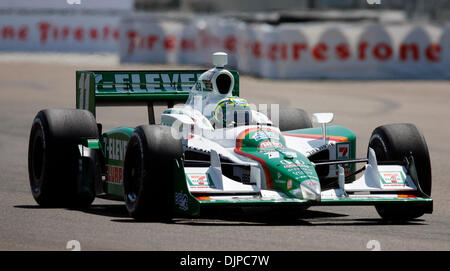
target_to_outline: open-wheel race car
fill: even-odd
[[[277,110],[258,110],[239,97],[239,76],[237,72],[224,69],[228,59],[225,53],[215,53],[213,57],[214,68],[207,71],[193,70],[147,71],[76,71],[76,109],[46,109],[39,112],[33,122],[29,142],[28,163],[30,184],[33,197],[40,206],[69,206],[79,208],[89,207],[96,197],[124,200],[130,216],[139,220],[165,220],[172,217],[200,215],[202,208],[210,206],[287,206],[302,209],[312,206],[343,205],[373,205],[382,218],[388,220],[410,220],[432,212],[430,159],[425,139],[413,124],[393,124],[380,126],[373,131],[367,151],[367,157],[356,158],[356,137],[352,131],[341,126],[331,126],[333,113],[315,113],[311,118],[302,109],[284,108]],[[120,127],[104,132],[96,119],[96,106],[145,105],[148,109],[149,123],[134,127]],[[156,124],[154,105],[168,105],[162,115],[160,124]],[[312,122],[319,123],[318,127],[313,127]]]

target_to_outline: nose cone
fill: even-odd
[[[275,169],[278,178],[274,182],[278,184],[278,188],[290,196],[295,198],[309,200],[320,200],[321,190],[318,176],[314,167],[308,159],[297,152],[295,158],[285,159],[280,159],[279,163]],[[285,186],[283,180],[286,180]]]
[[[301,190],[303,199],[310,200],[314,200],[319,201],[321,196],[320,184],[318,181],[309,179],[300,183]]]

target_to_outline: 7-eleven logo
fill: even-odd
[[[336,156],[337,160],[345,160],[350,158],[350,145],[349,143],[345,143],[343,144],[337,144],[336,147]],[[344,167],[345,172],[345,176],[346,175],[350,174],[350,164],[341,164],[342,167]],[[337,165],[336,167],[336,174],[338,174]]]
[[[337,159],[348,159],[349,157],[350,149],[350,145],[348,144],[341,144],[337,145]]]

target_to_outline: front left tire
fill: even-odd
[[[170,127],[154,125],[141,125],[136,128],[129,141],[127,147],[124,164],[124,198],[127,209],[131,217],[139,221],[166,221],[171,219],[174,202],[174,171],[175,159],[181,158],[183,154],[183,147],[180,139],[177,139],[172,136]]]
[[[28,158],[28,169],[30,186],[33,197],[38,204],[43,207],[69,207],[82,208],[87,207],[91,204],[95,197],[94,180],[94,176],[97,172],[90,174],[92,178],[88,178],[88,184],[81,184],[80,171],[80,163],[82,163],[78,146],[81,138],[98,138],[98,132],[96,122],[94,117],[89,111],[74,109],[46,109],[39,111],[33,122],[29,139]]]

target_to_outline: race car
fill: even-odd
[[[40,206],[68,206],[87,209],[96,197],[123,200],[130,215],[137,220],[165,220],[180,216],[199,216],[203,208],[231,206],[242,207],[288,207],[300,210],[313,206],[344,205],[374,205],[382,219],[404,221],[414,219],[432,211],[430,157],[424,137],[413,124],[391,124],[378,127],[373,131],[367,150],[367,157],[356,158],[356,136],[349,128],[330,124],[335,116],[331,113],[314,113],[311,118],[304,110],[292,108],[256,108],[239,96],[239,73],[226,69],[227,57],[225,53],[218,52],[213,55],[214,67],[208,70],[132,71],[76,71],[76,109],[46,109],[39,112],[33,121],[29,140],[28,163],[29,177],[32,195]],[[134,127],[120,127],[102,133],[102,125],[96,119],[96,108],[100,106],[118,106],[123,105],[147,105],[149,123]],[[160,123],[156,124],[154,106],[164,104],[168,108],[162,113]]]

